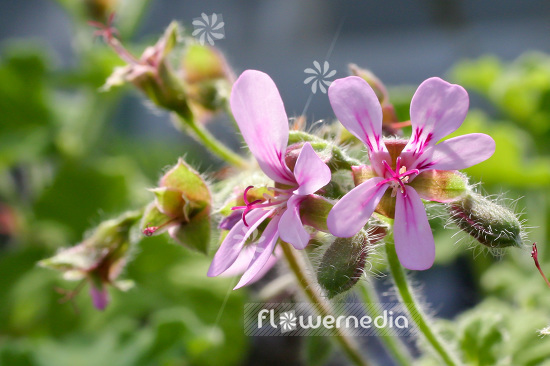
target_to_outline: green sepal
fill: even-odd
[[[443,202],[452,202],[458,200],[469,192],[468,180],[466,176],[458,171],[440,170],[429,170],[419,174],[409,185],[415,189],[422,198],[430,201]]]
[[[211,195],[208,187],[200,174],[188,165],[183,159],[179,159],[177,164],[162,177],[160,182],[160,186],[178,190],[190,201],[195,202],[203,202],[210,205],[211,199]]]
[[[151,189],[149,190],[154,193],[156,197],[155,203],[160,212],[172,218],[181,218],[184,214],[184,206],[186,203],[184,199],[181,191],[172,188],[166,187],[161,187],[157,188]]]
[[[196,250],[204,254],[207,254],[211,235],[211,223],[209,215],[209,210],[205,209],[203,212],[192,217],[189,223],[180,225],[171,230],[170,233],[172,238],[181,244],[191,249]]]
[[[308,195],[300,204],[300,215],[303,223],[321,231],[328,232],[327,223],[327,218],[329,213],[333,206],[329,201],[320,196]]]
[[[159,229],[153,230],[155,231],[148,235],[155,235],[160,234],[170,227],[169,224],[172,220],[177,225],[177,221],[161,212],[155,202],[148,205],[141,221],[140,227],[142,232],[146,229],[154,227]]]

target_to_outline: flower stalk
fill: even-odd
[[[441,359],[445,365],[454,366],[462,364],[457,357],[448,347],[448,346],[433,329],[421,307],[417,303],[415,298],[407,281],[406,274],[399,260],[395,249],[395,245],[389,237],[385,245],[387,260],[391,276],[396,287],[401,301],[403,305],[411,315],[413,314],[416,316],[411,316],[411,320],[414,321],[420,332],[431,346],[435,352]]]
[[[194,138],[210,150],[209,151],[228,163],[238,168],[243,169],[248,166],[247,162],[240,156],[234,152],[217,139],[202,125],[198,124],[177,113],[178,125],[180,129],[189,131]]]
[[[384,345],[386,350],[394,360],[400,365],[411,365],[412,357],[404,345],[400,342],[398,338],[393,336],[382,336],[377,339]],[[380,303],[379,299],[373,286],[366,281],[363,281],[362,285],[358,287],[359,291],[358,292],[364,303],[372,304],[375,303]],[[378,311],[376,307],[369,308],[371,318],[382,316],[382,313]]]
[[[299,286],[310,302],[317,305],[321,316],[324,317],[332,315],[332,310],[329,302],[326,301],[317,290],[317,286],[311,278],[307,274],[304,261],[289,244],[282,242],[281,247],[285,258],[291,270],[295,276]],[[338,343],[345,354],[353,364],[358,365],[369,366],[368,362],[360,352],[357,344],[350,336],[346,335],[344,330],[336,327],[333,330],[335,339]]]

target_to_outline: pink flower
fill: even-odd
[[[273,264],[275,258],[272,254],[279,238],[291,244],[297,249],[304,249],[310,240],[310,235],[304,228],[300,214],[300,203],[330,182],[331,174],[329,167],[319,158],[309,143],[305,143],[298,157],[293,172],[287,167],[285,160],[285,153],[287,148],[289,131],[288,120],[281,97],[275,84],[267,74],[252,69],[243,73],[234,84],[230,99],[231,109],[245,141],[265,174],[275,182],[275,187],[270,189],[271,195],[265,194],[263,200],[248,201],[245,190],[245,206],[233,208],[237,210],[243,210],[242,217],[230,230],[215,256],[208,272],[208,276],[217,276],[227,271],[233,273],[236,268],[247,267],[235,290],[261,277],[268,267]],[[248,238],[257,233],[256,229],[267,219],[271,219],[258,238],[254,237],[254,244],[245,244]]]
[[[329,98],[336,116],[347,129],[367,146],[373,177],[358,185],[344,196],[333,208],[329,214],[327,224],[330,231],[334,236],[347,237],[355,235],[367,222],[387,190],[391,188],[395,203],[394,237],[396,250],[401,263],[407,268],[415,270],[425,270],[432,266],[435,256],[435,243],[421,199],[442,201],[414,189],[410,184],[420,173],[431,170],[459,170],[475,165],[487,159],[494,153],[495,143],[489,135],[477,133],[460,136],[435,144],[442,138],[450,134],[460,127],[467,113],[469,102],[467,92],[461,86],[450,84],[438,78],[429,78],[420,85],[411,101],[410,114],[413,129],[411,137],[401,150],[395,150],[395,144],[386,145],[382,139],[382,110],[377,97],[368,83],[359,77],[352,76],[334,81],[329,88]]]

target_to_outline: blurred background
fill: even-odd
[[[115,65],[121,64],[116,55],[92,35],[93,29],[84,23],[110,4],[119,2],[121,40],[136,53],[155,42],[172,20],[180,21],[191,34],[193,19],[214,13],[223,15],[225,38],[215,42],[237,74],[249,68],[267,72],[277,84],[290,117],[306,113],[308,123],[334,118],[326,95],[304,84],[306,68],[327,60],[336,78],[347,76],[350,61],[371,70],[389,87],[391,99],[403,120],[407,119],[408,103],[417,85],[430,76],[438,76],[467,87],[471,97],[471,114],[459,133],[488,132],[497,140],[497,153],[490,160],[467,171],[474,182],[484,182],[482,192],[497,196],[524,216],[530,229],[529,243],[538,241],[549,272],[550,256],[543,248],[548,232],[550,173],[550,7],[549,1],[391,0],[382,2],[354,0],[324,1],[303,0],[239,1],[108,0],[4,1],[0,1],[0,282],[0,365],[126,365],[343,364],[341,356],[317,353],[328,346],[301,339],[246,338],[242,331],[242,304],[255,299],[263,283],[227,295],[231,280],[205,277],[209,260],[173,244],[165,236],[143,239],[124,276],[136,282],[136,288],[126,293],[112,291],[113,302],[104,313],[93,310],[85,289],[74,303],[57,304],[61,296],[55,289],[72,289],[76,284],[61,280],[58,273],[34,266],[37,261],[54,254],[57,249],[78,243],[87,229],[127,209],[139,207],[153,198],[144,188],[155,186],[164,168],[183,156],[201,171],[213,173],[221,164],[192,139],[175,131],[168,113],[152,108],[137,91],[125,87],[105,94],[98,91]],[[477,346],[508,354],[516,365],[543,363],[547,356],[534,331],[550,323],[550,298],[531,261],[528,250],[513,249],[501,260],[458,243],[453,230],[436,230],[437,266],[414,276],[436,317],[463,321],[459,332],[442,319],[441,327],[475,354]],[[242,144],[225,117],[219,116],[207,128],[237,150]],[[393,364],[374,338],[360,340],[381,364]],[[484,326],[486,339],[469,333],[487,313],[501,315]],[[388,290],[388,282],[383,279],[375,281],[381,292]]]

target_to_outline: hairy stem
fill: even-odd
[[[417,303],[415,298],[408,283],[405,271],[398,259],[393,240],[388,240],[385,245],[387,258],[391,276],[398,291],[399,296],[404,306],[409,313],[411,319],[416,325],[419,331],[433,348],[433,349],[445,364],[450,366],[461,365],[461,363],[453,352],[449,350],[447,345],[432,328],[425,314]]]
[[[411,359],[413,359],[406,347],[401,342],[397,337],[391,336],[382,336],[377,338],[386,348],[391,357],[400,365],[412,365]],[[380,302],[375,290],[371,284],[365,281],[361,281],[361,286],[358,286],[360,295],[364,303],[373,304]],[[376,307],[368,310],[372,319],[382,315],[382,313],[378,311]]]
[[[198,124],[194,121],[189,121],[181,116],[178,115],[181,128],[185,129],[191,132],[192,136],[193,136],[214,154],[226,162],[234,166],[242,169],[248,167],[246,161],[240,156],[234,152],[217,139],[202,125]]]
[[[289,244],[283,242],[281,245],[285,257],[291,270],[294,274],[300,287],[311,303],[316,304],[320,314],[322,317],[333,316],[333,312],[329,303],[319,292],[316,285],[306,273],[304,260],[300,256]],[[362,354],[360,353],[359,348],[355,341],[349,336],[345,334],[344,330],[336,327],[332,329],[334,338],[339,344],[342,350],[353,364],[358,365],[368,366],[369,364]]]

